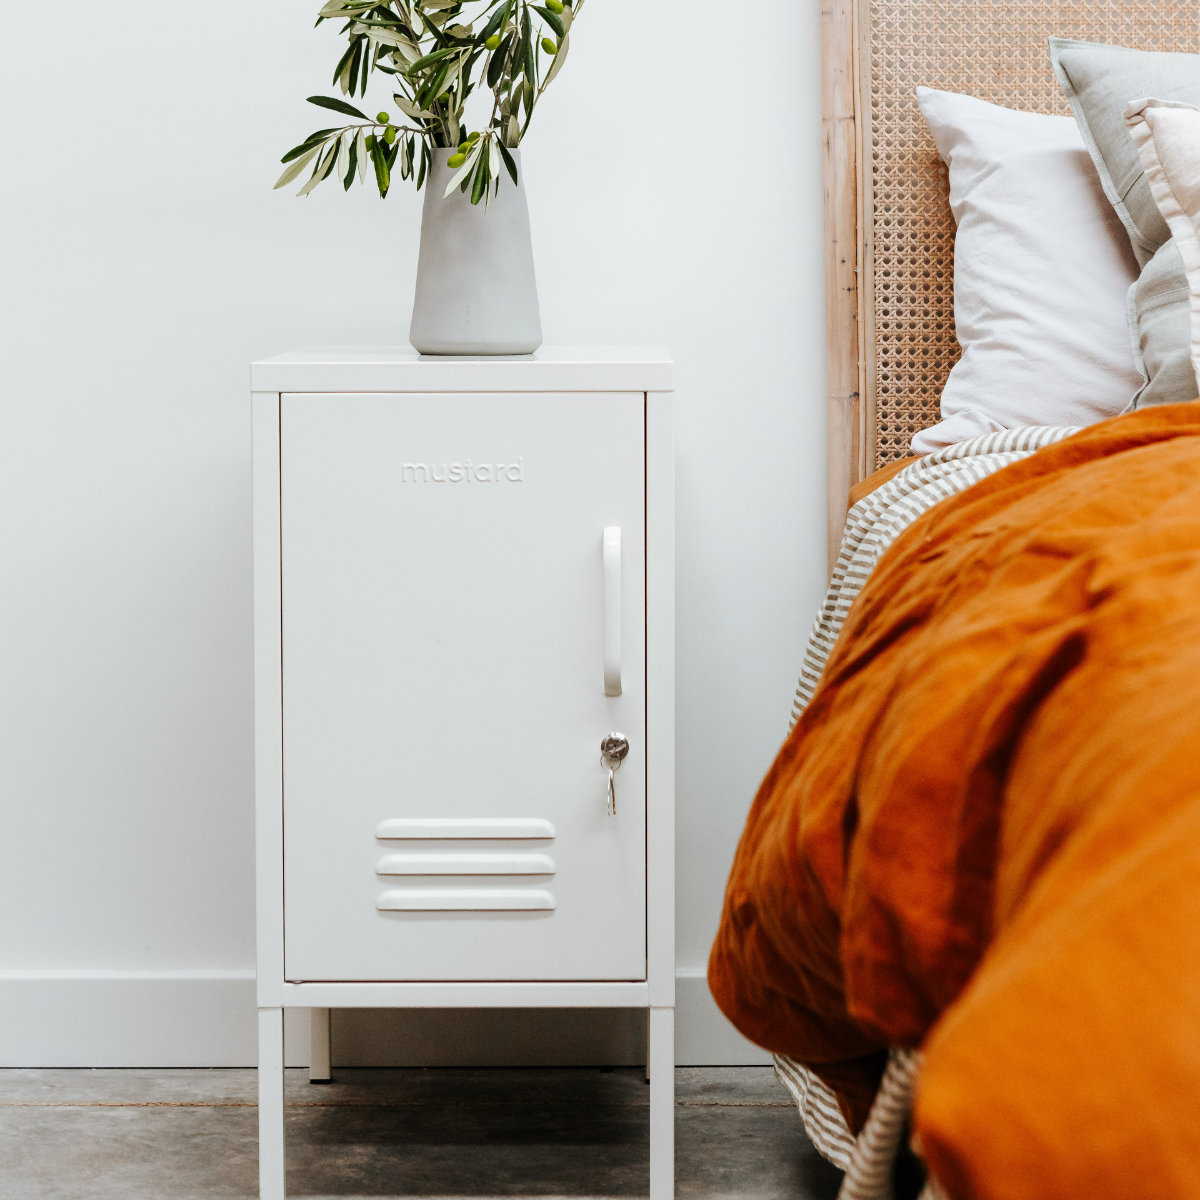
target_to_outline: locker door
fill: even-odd
[[[290,980],[635,980],[645,978],[644,402],[640,393],[557,395],[283,395],[281,407],[285,920],[286,974]],[[616,777],[616,814],[609,814],[599,743],[613,730],[626,734],[631,748]],[[620,617],[620,695],[606,695],[606,636],[612,654],[615,605]],[[620,529],[620,564],[601,550],[605,529]]]

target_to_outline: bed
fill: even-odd
[[[823,9],[830,588],[808,642],[789,737],[756,797],[732,873],[708,978],[720,1006],[749,1038],[771,1050],[813,1142],[845,1171],[844,1200],[912,1195],[932,1200],[1103,1200],[1134,1196],[1200,1196],[1200,728],[1200,404],[1161,402],[1083,428],[1065,421],[998,429],[918,457],[909,443],[938,422],[947,379],[960,354],[955,321],[955,233],[947,168],[916,103],[915,88],[943,89],[1031,113],[1072,115],[1047,58],[1047,37],[1182,54],[1200,52],[1200,10],[1189,4],[837,0]],[[1134,280],[1156,249],[1135,243]]]

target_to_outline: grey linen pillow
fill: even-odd
[[[1134,363],[1145,381],[1130,404],[1132,408],[1197,399],[1197,380],[1191,357],[1190,290],[1183,262],[1173,237],[1163,244],[1150,260],[1130,289],[1127,312],[1133,346]]]
[[[1136,148],[1123,119],[1128,101],[1151,96],[1200,105],[1200,55],[1145,51],[1053,37],[1049,39],[1051,60],[1062,91],[1070,104],[1106,194],[1129,234],[1134,253],[1144,270],[1129,292],[1128,312],[1134,359],[1145,381],[1129,407],[1196,400],[1197,384],[1190,357],[1190,292],[1183,264],[1167,225],[1155,203]]]

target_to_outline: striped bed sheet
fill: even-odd
[[[839,555],[825,598],[810,635],[792,709],[789,732],[811,700],[850,608],[882,555],[911,523],[943,500],[960,493],[986,477],[1080,431],[1080,427],[1033,426],[989,434],[939,450],[918,460],[855,504],[849,511]],[[920,1064],[920,1051],[893,1048],[869,1119],[857,1138],[850,1132],[831,1089],[805,1066],[783,1055],[774,1056],[776,1075],[792,1095],[808,1137],[821,1154],[846,1173],[838,1200],[892,1200],[892,1168],[911,1110],[912,1095]],[[930,1181],[920,1200],[942,1200],[935,1181]]]

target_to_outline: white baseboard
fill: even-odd
[[[770,1065],[771,1055],[742,1036],[719,1010],[708,989],[705,970],[700,969],[676,968],[676,997],[675,1048],[677,1065],[730,1065]]]
[[[0,973],[0,1067],[203,1067],[252,1065],[257,1061],[254,972],[48,972],[44,973]]]
[[[0,974],[0,1067],[209,1067],[254,1065],[257,1057],[254,978],[251,972],[33,972]],[[344,1066],[400,1066],[641,1065],[646,1050],[642,1010],[531,1010],[338,1010],[334,1013],[332,1050],[335,1063]],[[701,969],[677,971],[676,1061],[681,1065],[753,1065],[770,1063],[769,1055],[742,1038],[722,1016],[709,994]],[[307,1066],[307,1012],[301,1009],[287,1011],[285,1049],[288,1066]]]

